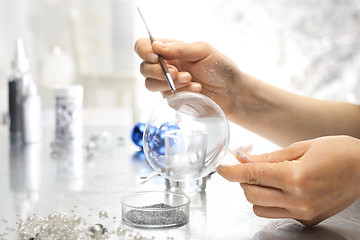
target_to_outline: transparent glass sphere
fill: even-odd
[[[229,140],[229,125],[226,116],[220,107],[211,99],[199,93],[187,92],[182,92],[171,95],[160,102],[155,108],[150,115],[145,128],[143,139],[143,147],[146,158],[152,168],[166,178],[178,181],[189,181],[204,177],[213,171],[216,167],[218,163],[226,154]]]

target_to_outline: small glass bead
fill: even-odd
[[[143,239],[142,235],[138,232],[134,237],[133,239],[136,240],[142,240]]]
[[[77,215],[74,215],[72,219],[72,223],[76,226],[80,224],[81,222],[81,217],[80,216],[76,214]]]
[[[125,236],[126,234],[126,230],[124,228],[120,227],[118,227],[116,232],[117,236]]]
[[[104,210],[103,210],[99,212],[99,218],[102,219],[108,218],[108,213]]]
[[[54,214],[50,214],[48,217],[48,221],[49,219],[51,221],[56,219],[58,217]]]

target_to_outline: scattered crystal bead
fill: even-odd
[[[116,232],[117,234],[117,236],[125,236],[126,232],[126,230],[124,228],[120,227],[118,227]]]
[[[108,213],[104,210],[103,210],[99,212],[99,218],[102,219],[108,218]]]
[[[90,237],[94,239],[99,239],[97,238],[104,236],[102,235],[107,235],[108,231],[102,224],[96,224],[93,226],[89,227]]]
[[[136,240],[143,240],[143,239],[142,235],[138,232],[134,237],[133,239]]]

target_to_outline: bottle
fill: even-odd
[[[13,134],[18,135],[22,134],[22,129],[23,125],[22,121],[23,117],[22,118],[23,95],[23,88],[28,82],[30,77],[29,74],[29,62],[26,56],[22,39],[18,39],[16,43],[15,53],[14,58],[12,61],[12,73],[9,79],[8,85],[9,93],[9,104],[10,126],[10,133]]]
[[[42,138],[41,112],[41,99],[37,92],[37,88],[33,80],[31,80],[24,91],[23,105],[22,110],[23,110],[22,114],[23,120],[22,122],[23,126],[23,139],[24,143],[32,143],[39,142]]]
[[[83,85],[64,85],[62,86],[58,85],[54,87],[55,105],[55,118],[56,122],[55,131],[56,138],[60,140],[69,140],[78,139],[82,137],[83,131],[83,117],[82,113],[83,97]]]

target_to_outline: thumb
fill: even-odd
[[[164,42],[154,41],[152,45],[152,50],[153,48],[154,53],[161,55],[168,60],[173,60],[177,59],[194,62],[201,60],[205,58],[210,55],[213,49],[208,43],[204,42],[197,42],[193,43],[185,42]]]
[[[288,147],[270,153],[266,153],[258,155],[241,154],[241,155],[237,154],[236,158],[239,159],[240,157],[244,158],[245,156],[247,162],[269,162],[273,163],[277,162],[288,161],[296,160],[303,156],[306,151],[308,150],[309,146],[306,142],[299,142],[294,144],[293,144]]]

